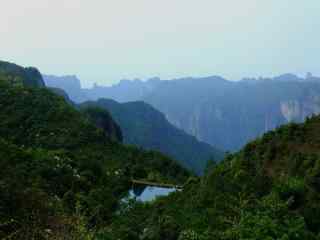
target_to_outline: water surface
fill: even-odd
[[[146,202],[147,201],[151,201],[155,199],[160,196],[166,196],[172,192],[174,192],[177,190],[174,188],[164,188],[160,187],[148,186],[148,187],[137,189],[131,189],[129,192],[129,197],[131,198],[135,198],[140,201]]]

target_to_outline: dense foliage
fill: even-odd
[[[157,150],[166,154],[178,160],[183,166],[187,167],[198,174],[202,174],[207,164],[208,160],[219,161],[223,158],[223,152],[216,149],[205,143],[199,141],[195,138],[178,129],[168,122],[163,114],[144,102],[130,102],[121,104],[112,100],[100,99],[98,101],[92,102],[86,102],[80,105],[83,108],[90,106],[100,107],[109,111],[115,120],[120,126],[122,130],[125,143],[139,146],[151,150]]]
[[[243,240],[252,239],[320,239],[319,221],[320,217],[320,139],[319,133],[320,127],[320,116],[309,118],[304,124],[290,124],[268,133],[261,138],[250,143],[241,151],[232,155],[228,155],[223,162],[212,167],[208,174],[200,179],[191,181],[185,186],[183,191],[158,200],[152,204],[135,203],[114,221],[112,231],[114,237],[110,239],[136,239],[170,239],[174,240],[203,239],[219,239],[228,240],[239,239]],[[136,223],[133,219],[138,219]]]
[[[101,127],[97,128],[92,118],[92,114],[80,112],[65,102],[64,98],[59,96],[44,88],[29,88],[6,81],[0,80],[0,234],[0,238],[17,239],[83,239],[90,236],[92,231],[108,225],[115,214],[121,199],[126,195],[131,186],[130,182],[132,178],[174,183],[184,182],[190,174],[172,160],[157,152],[143,151],[135,147],[123,145],[111,137],[114,133],[119,134],[119,129],[104,127],[116,125],[109,114],[100,114],[103,120]]]
[[[108,113],[100,108],[86,108],[82,111],[78,111],[61,97],[44,88],[30,88],[16,82],[10,77],[2,75],[0,81],[0,239],[42,239],[153,240],[250,240],[262,239],[297,240],[303,239],[312,240],[320,240],[320,134],[320,116],[309,117],[304,124],[290,124],[277,129],[248,144],[238,153],[227,155],[221,163],[210,162],[203,177],[190,177],[189,173],[171,159],[153,151],[143,151],[135,147],[123,145],[119,142],[121,132]],[[144,203],[126,198],[131,178],[183,184],[183,189],[151,202]]]
[[[122,136],[122,132],[119,126],[114,121],[110,121],[112,118],[108,111],[105,110],[101,108],[94,106],[90,107],[82,108],[82,112],[87,115],[94,124],[101,129],[102,129],[107,133],[109,138],[118,141],[122,142],[123,138]]]

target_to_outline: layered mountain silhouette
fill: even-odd
[[[175,140],[187,148],[192,148],[185,140],[191,137],[177,138],[184,131],[178,130],[168,123],[163,114],[144,102],[119,103],[112,100],[103,99],[87,102],[77,106],[66,101],[67,94],[58,88],[46,89],[38,74],[30,75],[29,69],[5,63],[0,75],[0,210],[1,214],[0,239],[153,239],[306,239],[315,240],[319,239],[320,199],[320,116],[306,117],[305,123],[290,123],[268,132],[248,144],[237,153],[227,154],[222,162],[210,164],[202,177],[192,175],[175,161],[156,151],[147,151],[121,143],[121,141],[167,140],[175,147]],[[284,75],[278,79],[257,81],[250,78],[238,83],[231,83],[219,78],[215,78],[223,93],[207,88],[208,94],[198,85],[187,103],[192,107],[192,100],[207,96],[225,99],[225,94],[238,97],[238,109],[248,105],[253,112],[260,113],[255,107],[264,107],[263,101],[274,107],[285,98],[291,102],[280,106],[280,112],[287,121],[300,121],[311,112],[317,111],[318,79],[311,77],[307,79],[296,78],[291,75]],[[163,185],[180,186],[180,190],[146,203],[126,198],[136,179],[148,183],[159,183]],[[171,91],[156,90],[169,100]],[[190,90],[194,83],[191,78],[183,84],[189,83]],[[181,90],[178,96],[186,101]],[[266,93],[271,93],[271,100],[266,97]],[[159,137],[147,138],[154,133]],[[212,83],[210,78],[201,81]],[[31,73],[40,73],[34,68]],[[256,102],[250,102],[252,95]],[[188,88],[184,84],[185,94]],[[235,104],[233,99],[229,104]],[[125,130],[120,130],[119,125]]]
[[[122,130],[124,143],[140,146],[145,149],[156,150],[166,154],[177,160],[184,166],[198,174],[202,174],[209,160],[216,161],[220,161],[224,154],[223,152],[214,148],[208,144],[199,141],[194,137],[177,128],[170,123],[168,121],[163,114],[148,104],[140,101],[134,102],[122,103],[122,104],[110,99],[100,99],[97,101],[92,101],[86,102],[80,105],[81,110],[90,107],[98,107],[109,111]]]
[[[236,82],[227,80],[218,76],[214,76],[203,78],[185,78],[169,80],[162,80],[155,78],[145,81],[136,80],[132,81],[125,80],[111,87],[95,86],[90,89],[77,88],[83,98],[79,102],[87,100],[96,100],[100,98],[110,98],[119,102],[134,101],[144,101],[163,113],[172,124],[197,138],[198,140],[206,142],[220,149],[231,151],[239,149],[249,141],[276,127],[286,123],[303,121],[306,117],[320,112],[320,79],[309,74],[304,79],[292,74],[285,74],[272,78],[247,78]],[[66,85],[69,79],[60,78],[59,85],[68,92]],[[80,98],[73,98],[74,102]]]

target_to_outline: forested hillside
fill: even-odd
[[[0,240],[320,240],[320,29],[320,0],[303,1],[255,0],[189,0],[0,0]]]
[[[320,116],[309,118],[304,124],[290,124],[268,133],[247,145],[239,152],[229,156],[221,163],[213,167],[204,178],[192,180],[185,186],[183,191],[175,193],[152,204],[135,203],[130,210],[126,211],[113,222],[113,239],[131,235],[127,239],[176,239],[183,240],[199,239],[204,240],[219,239],[223,240],[246,239],[291,239],[295,240],[306,239],[319,239],[320,199],[320,139],[319,135],[320,127]]]
[[[0,225],[0,239],[87,239],[93,231],[109,225],[122,199],[131,187],[131,178],[162,182],[181,183],[187,179],[189,173],[172,160],[158,153],[150,151],[143,151],[131,146],[126,146],[119,143],[121,134],[109,114],[100,109],[98,111],[102,125],[97,128],[92,115],[98,109],[93,109],[91,113],[81,113],[65,102],[64,98],[59,96],[44,88],[26,87],[10,80],[20,78],[11,72],[9,78],[5,73],[0,80]]]
[[[3,81],[7,81],[14,85],[18,86],[20,85],[32,87],[44,87],[44,82],[40,73],[36,68],[31,67],[25,68],[12,63],[7,62],[3,61],[0,61],[0,80]]]
[[[144,151],[135,147],[123,145],[121,141],[125,136],[106,110],[89,104],[85,108],[78,110],[50,90],[37,85],[30,87],[11,72],[10,76],[3,74],[0,80],[0,239],[30,239],[147,240],[213,240],[281,239],[298,240],[303,239],[318,240],[320,236],[320,134],[320,116],[313,116],[301,124],[291,123],[269,132],[249,143],[239,152],[227,155],[221,163],[211,162],[202,177],[193,176],[176,162],[158,152]],[[127,198],[132,178],[164,183],[179,184],[182,189],[150,202],[142,202]],[[140,112],[134,109],[135,115]]]
[[[202,174],[208,163],[208,161],[220,161],[223,157],[224,153],[203,142],[199,142],[196,138],[187,134],[181,130],[175,127],[167,121],[164,115],[149,105],[143,102],[130,102],[121,104],[112,100],[104,99],[99,99],[98,101],[92,102],[86,102],[80,105],[83,109],[90,107],[99,107],[109,111],[115,120],[120,126],[122,130],[124,142],[131,145],[136,145],[148,150],[157,150],[168,155],[177,160],[184,166],[197,173],[198,174]]]

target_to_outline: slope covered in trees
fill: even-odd
[[[202,178],[189,181],[182,192],[175,193],[166,198],[160,199],[153,204],[133,203],[130,210],[124,210],[122,215],[115,219],[112,226],[113,240],[131,233],[130,237],[121,239],[177,239],[181,240],[198,239],[205,240],[214,239],[229,240],[238,239],[242,240],[249,239],[319,239],[320,200],[320,135],[320,115],[309,119],[303,124],[289,124],[268,133],[262,137],[250,143],[237,153],[227,156],[223,162],[215,166]]]
[[[18,86],[20,85],[32,87],[44,87],[44,82],[40,73],[36,68],[31,67],[25,68],[12,63],[7,62],[3,61],[0,61],[0,80],[2,81],[6,81],[10,82],[10,83]]]
[[[141,150],[131,146],[122,145],[119,130],[109,114],[102,109],[89,108],[79,111],[65,102],[64,98],[56,95],[47,89],[26,87],[13,81],[11,77],[2,76],[0,82],[0,239],[48,239],[167,240],[222,240],[287,239],[298,240],[303,239],[318,240],[320,236],[319,224],[320,212],[320,116],[309,117],[304,124],[290,124],[276,129],[251,142],[238,152],[227,156],[223,161],[208,168],[204,176],[188,178],[189,173],[172,160],[156,152]],[[123,201],[130,186],[130,178],[183,184],[183,189],[151,202],[144,203],[133,200]]]
[[[120,126],[122,130],[125,143],[139,146],[146,149],[159,151],[168,155],[179,161],[183,166],[187,167],[198,174],[202,174],[209,160],[214,161],[220,161],[223,156],[223,152],[216,149],[205,143],[199,141],[194,137],[187,134],[181,130],[175,127],[167,121],[164,115],[149,105],[143,102],[130,102],[121,104],[112,100],[104,99],[99,99],[98,101],[92,102],[86,102],[80,105],[83,108],[96,106],[108,110],[116,121]]]
[[[90,236],[90,230],[101,228],[110,224],[111,220],[117,213],[118,205],[131,187],[130,182],[131,178],[174,183],[183,182],[190,174],[172,160],[158,153],[149,151],[142,151],[134,147],[122,145],[117,138],[119,131],[109,114],[103,114],[103,125],[97,127],[88,113],[81,113],[65,102],[64,98],[56,95],[47,89],[26,87],[20,84],[10,81],[11,77],[2,77],[0,81],[0,221],[0,238],[17,239],[83,239]]]

